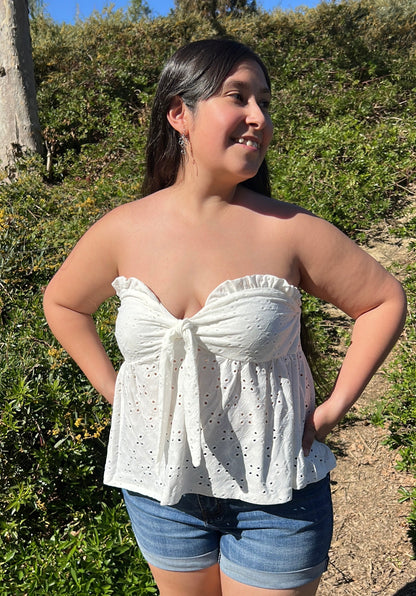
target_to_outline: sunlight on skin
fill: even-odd
[[[213,566],[199,571],[189,572],[175,572],[163,570],[150,565],[150,568],[160,591],[160,596],[280,596],[314,596],[320,583],[320,578],[298,588],[287,590],[276,590],[257,588],[242,584],[232,579],[220,572],[218,564]]]

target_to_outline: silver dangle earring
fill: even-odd
[[[188,142],[188,140],[184,133],[181,133],[179,139],[179,144],[180,150],[182,155],[185,155]]]

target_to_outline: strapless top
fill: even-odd
[[[309,456],[305,458],[301,445],[305,417],[314,407],[314,390],[312,377],[300,343],[301,295],[296,287],[273,275],[258,274],[225,281],[213,290],[200,310],[193,317],[178,319],[167,310],[148,286],[136,278],[117,277],[113,284],[120,301],[116,325],[116,338],[124,360],[117,379],[104,482],[156,498],[163,504],[175,504],[184,493],[196,493],[263,504],[284,502],[291,499],[292,491],[324,477],[335,465],[335,459],[328,446],[315,441]]]

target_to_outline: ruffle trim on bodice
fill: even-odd
[[[300,293],[297,287],[291,284],[286,280],[271,274],[253,274],[237,278],[223,281],[211,291],[201,309],[189,319],[196,317],[206,309],[211,303],[217,299],[227,297],[237,293],[267,290],[275,290],[283,292],[289,298],[293,299],[300,306]],[[138,278],[132,277],[119,276],[113,281],[112,285],[120,299],[129,295],[134,295],[135,293],[144,294],[156,301],[171,315],[152,289]]]

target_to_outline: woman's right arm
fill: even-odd
[[[116,372],[99,338],[92,315],[104,301],[115,293],[110,283],[118,276],[117,242],[113,235],[115,217],[110,213],[93,226],[81,239],[48,285],[44,295],[44,312],[51,330],[62,346],[78,365],[98,392],[104,396],[111,404],[113,400]]]

